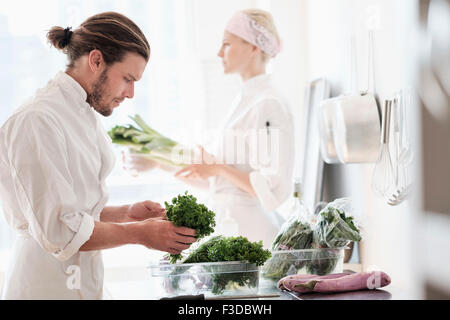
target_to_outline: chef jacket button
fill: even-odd
[[[59,255],[61,252],[61,250],[59,249],[55,251],[54,254]]]

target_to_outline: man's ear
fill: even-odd
[[[101,51],[95,49],[91,51],[90,52],[88,58],[88,62],[90,70],[94,73],[100,72],[103,69],[104,65],[104,60]]]

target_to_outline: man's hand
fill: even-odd
[[[147,200],[148,201],[139,202],[129,205],[127,212],[127,216],[130,221],[142,221],[151,218],[165,218],[166,210],[158,203],[154,202]]]
[[[115,223],[96,221],[94,223],[94,230],[90,238],[80,247],[80,251],[84,251],[101,250],[116,247],[127,244],[138,244],[146,246],[147,248],[154,249],[174,254],[177,254],[186,249],[198,239],[195,238],[196,230],[184,227],[176,227],[173,223],[162,218],[151,218],[143,221],[131,223]]]
[[[139,243],[150,249],[155,249],[173,254],[177,254],[184,250],[188,249],[192,243],[196,241],[195,235],[196,233],[194,229],[175,226],[172,222],[162,219],[149,219],[139,223],[140,232],[139,233]]]

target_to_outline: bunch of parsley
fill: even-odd
[[[242,236],[232,237],[225,237],[220,235],[211,238],[202,244],[189,255],[182,263],[199,263],[212,262],[235,261],[244,261],[261,266],[270,258],[271,254],[269,250],[263,249],[262,241],[255,242],[251,242],[246,238]],[[258,272],[222,272],[214,269],[221,266],[211,267],[205,267],[211,274],[211,279],[213,283],[211,291],[214,294],[221,294],[230,286],[234,285],[241,286],[255,287],[258,282]],[[176,287],[178,279],[174,282],[174,287]]]
[[[173,198],[171,204],[165,202],[166,215],[167,219],[177,226],[181,226],[191,228],[196,230],[196,238],[200,239],[212,233],[216,224],[215,219],[215,213],[207,208],[204,204],[197,203],[197,199],[186,191],[185,193]],[[170,263],[174,263],[178,260],[182,258],[182,254],[170,254],[169,257]]]
[[[232,237],[226,237],[219,235],[212,238],[202,244],[187,257],[182,263],[222,262],[225,261],[247,261],[250,263],[254,263],[258,266],[262,266],[266,260],[270,258],[271,254],[269,250],[263,248],[262,241],[254,242],[250,242],[247,238],[242,236]]]

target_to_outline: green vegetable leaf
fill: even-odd
[[[191,151],[184,148],[175,141],[169,138],[164,136],[146,124],[142,117],[137,114],[129,117],[136,123],[137,127],[130,124],[123,126],[117,125],[107,132],[111,138],[113,143],[118,145],[127,147],[133,152],[144,154],[151,160],[155,161],[162,164],[177,167],[184,167],[186,164],[182,162],[188,162],[189,158],[185,158],[184,155],[192,155]]]
[[[196,238],[200,239],[212,233],[216,224],[215,219],[215,213],[207,208],[204,204],[197,203],[197,199],[186,191],[184,195],[179,195],[173,198],[171,204],[165,202],[166,215],[167,219],[177,226],[182,226],[194,229],[196,230]],[[181,255],[172,255],[170,257],[170,262],[174,263],[181,258]]]
[[[269,250],[263,249],[262,241],[255,242],[251,242],[246,238],[241,236],[235,237],[225,237],[220,235],[211,238],[203,243],[186,258],[182,263],[198,263],[211,262],[234,261],[244,261],[261,266],[270,258],[271,254]],[[213,283],[211,292],[215,294],[221,294],[228,288],[234,286],[244,286],[255,287],[258,282],[258,272],[241,272],[219,273],[215,274],[211,268],[211,275]],[[173,286],[177,288],[180,277],[173,277]]]

